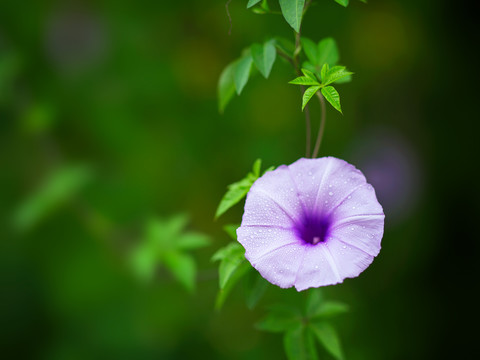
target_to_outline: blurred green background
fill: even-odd
[[[239,206],[215,223],[212,216],[227,184],[242,178],[258,156],[266,166],[292,163],[304,154],[304,130],[298,88],[287,83],[293,76],[290,67],[277,60],[269,80],[256,76],[220,116],[217,111],[216,88],[219,72],[249,44],[277,35],[293,38],[291,29],[280,16],[256,15],[245,9],[247,0],[232,1],[230,8],[233,25],[230,37],[224,1],[25,1],[0,1],[0,260],[1,298],[0,313],[2,353],[5,358],[61,359],[260,359],[285,359],[281,336],[258,332],[253,325],[264,313],[265,304],[282,296],[296,297],[295,290],[271,290],[253,312],[245,308],[241,287],[235,290],[220,313],[213,310],[218,284],[215,265],[209,260],[214,251],[230,241],[221,228],[226,223],[239,222],[243,207]],[[474,358],[477,337],[474,330],[478,287],[478,232],[475,225],[479,206],[477,179],[478,121],[474,107],[478,92],[471,75],[476,62],[469,51],[479,43],[473,1],[370,0],[368,5],[353,0],[346,10],[331,0],[320,0],[304,18],[303,34],[317,41],[332,35],[339,45],[342,63],[355,72],[353,83],[339,86],[344,117],[329,109],[321,155],[334,155],[357,165],[373,183],[386,213],[386,229],[379,258],[358,278],[324,290],[325,297],[350,303],[351,311],[334,322],[341,335],[347,360]],[[191,295],[162,268],[148,284],[138,281],[127,262],[132,248],[141,240],[146,222],[153,217],[166,218],[178,213],[190,214],[189,229],[211,235],[211,246],[197,250],[198,284]],[[54,173],[61,177],[57,184],[43,185]],[[319,108],[311,107],[315,125],[319,118]],[[47,195],[37,195],[42,186]]]

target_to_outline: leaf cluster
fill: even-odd
[[[301,360],[306,359],[313,360],[318,359],[316,342],[320,345],[330,354],[338,360],[344,359],[339,338],[337,333],[328,320],[333,317],[348,311],[348,306],[342,303],[333,301],[324,301],[322,297],[320,289],[311,289],[307,300],[303,309],[290,305],[280,304],[270,307],[268,315],[256,324],[257,329],[265,331],[284,333],[284,345],[287,356],[289,360]]]
[[[130,259],[132,267],[136,275],[144,282],[151,282],[159,265],[163,265],[188,291],[192,292],[195,286],[196,272],[196,264],[193,256],[187,252],[210,245],[210,240],[208,236],[197,232],[185,231],[188,220],[186,215],[180,214],[167,219],[161,219],[155,218],[150,220],[145,226],[144,234],[136,246],[131,253]]]

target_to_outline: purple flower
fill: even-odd
[[[362,173],[353,166],[342,160],[332,157],[316,159],[301,159],[288,166],[282,165],[275,170],[266,173],[253,184],[247,196],[241,227],[237,229],[238,240],[246,250],[245,256],[266,280],[283,288],[294,286],[299,292],[308,288],[342,283],[343,279],[357,276],[368,267],[379,252],[384,226],[384,215],[382,207],[378,202],[373,187],[366,180]]]

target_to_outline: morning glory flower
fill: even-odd
[[[363,174],[352,165],[333,156],[316,159],[300,159],[289,166],[283,165],[272,171],[266,173],[253,184],[247,196],[244,213],[241,226],[237,230],[237,238],[246,250],[245,256],[255,269],[268,281],[283,288],[294,287],[299,291],[311,288],[341,283],[346,278],[356,277],[369,266],[380,250],[384,226],[384,215],[382,207],[378,202],[373,187],[367,183]]]

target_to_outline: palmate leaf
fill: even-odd
[[[281,11],[285,19],[290,26],[298,33],[300,29],[303,14],[303,10],[305,2],[305,0],[279,0]]]
[[[180,284],[182,284],[189,292],[193,291],[195,286],[196,268],[194,258],[185,251],[193,250],[210,245],[210,238],[203,234],[184,230],[189,218],[183,214],[179,214],[167,219],[159,219],[155,218],[148,221],[145,226],[144,236],[132,250],[130,254],[130,263],[135,274],[142,282],[150,282],[153,278],[156,270],[159,265],[164,265]]]
[[[301,40],[302,48],[304,51],[310,63],[315,65],[319,63],[319,56],[318,45],[314,42],[308,38],[302,36]]]
[[[343,360],[343,353],[341,347],[339,338],[335,330],[329,323],[323,322],[310,322],[309,327],[318,340],[328,352],[338,360]]]
[[[326,100],[337,110],[341,113],[343,114],[341,109],[340,100],[339,94],[333,86],[327,86],[323,88],[322,87],[321,91]]]
[[[303,111],[305,107],[310,100],[315,94],[317,91],[321,89],[321,86],[310,86],[310,87],[306,89],[303,95],[302,104],[302,111]]]
[[[275,40],[271,39],[263,44],[253,44],[251,47],[251,52],[254,63],[262,75],[266,78],[268,78],[276,58]]]

